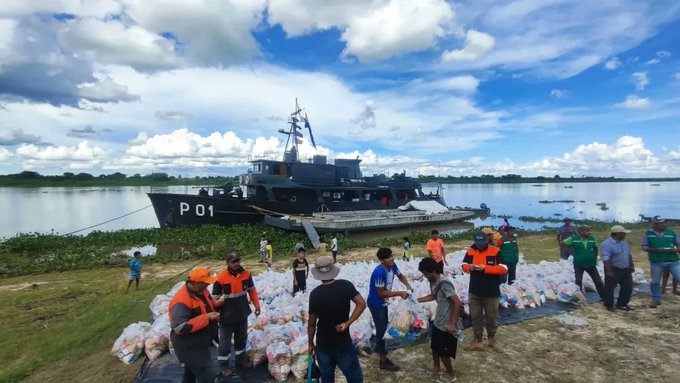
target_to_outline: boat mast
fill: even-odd
[[[284,162],[299,162],[299,150],[298,145],[303,142],[299,139],[303,137],[301,130],[303,128],[297,124],[303,120],[301,113],[303,109],[299,107],[298,102],[296,97],[295,104],[295,111],[291,113],[288,119],[288,123],[290,126],[288,131],[281,129],[278,130],[279,133],[287,135],[286,145],[284,151]]]

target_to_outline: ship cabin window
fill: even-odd
[[[253,172],[256,173],[261,173],[262,169],[261,164],[259,163],[257,163],[253,165]]]
[[[398,200],[402,200],[407,201],[412,200],[417,197],[416,191],[412,189],[400,189],[396,191],[396,195]]]
[[[313,190],[308,189],[290,188],[273,188],[272,190],[274,198],[277,201],[287,202],[308,201],[314,201],[317,199],[316,192]]]
[[[329,191],[322,191],[322,194],[323,198],[330,198],[331,196],[331,192]]]

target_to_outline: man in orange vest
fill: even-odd
[[[232,335],[234,339],[234,352],[237,367],[244,373],[250,366],[245,353],[245,347],[247,336],[247,318],[252,312],[248,299],[248,295],[255,309],[255,315],[259,317],[260,311],[259,298],[251,274],[241,266],[241,257],[233,252],[226,259],[227,267],[217,275],[217,279],[213,286],[212,297],[224,297],[225,303],[220,310],[218,360],[225,376],[229,374],[228,364],[231,352]]]
[[[207,268],[195,268],[189,274],[187,282],[178,290],[169,303],[169,317],[172,330],[170,336],[177,358],[184,366],[183,382],[214,383],[221,378],[211,358],[209,348],[218,331],[218,322],[220,315],[215,308],[223,305],[224,299],[212,300],[207,290],[208,285],[216,281]]]
[[[483,338],[484,324],[486,327],[489,345],[494,351],[499,352],[503,351],[496,339],[498,309],[499,305],[501,276],[507,274],[508,269],[503,260],[498,247],[489,245],[488,236],[481,231],[474,236],[474,244],[468,249],[463,261],[462,268],[464,272],[470,274],[469,291],[469,305],[474,335],[474,341],[463,349],[467,351],[484,351]]]

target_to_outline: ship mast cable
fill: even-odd
[[[128,216],[148,208],[152,206],[150,203],[149,205],[123,215],[103,222],[93,225],[61,235],[62,236],[68,236],[79,232],[105,224]]]

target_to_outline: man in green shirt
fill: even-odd
[[[519,257],[519,251],[514,227],[507,225],[504,228],[501,238],[497,241],[496,245],[500,248],[503,261],[501,262],[508,267],[507,282],[510,286],[516,280],[516,268]]]
[[[656,216],[653,220],[653,226],[642,236],[642,249],[648,252],[652,280],[650,284],[652,299],[651,308],[654,308],[661,304],[661,289],[660,282],[665,272],[673,275],[674,280],[680,280],[680,241],[674,231],[666,227],[666,221],[663,217]]]
[[[573,257],[573,261],[575,274],[575,282],[582,290],[582,281],[584,272],[587,272],[593,281],[600,298],[604,300],[604,285],[596,266],[598,251],[596,239],[590,233],[590,228],[585,225],[580,225],[577,230],[577,234],[571,236],[567,238],[562,242]]]

